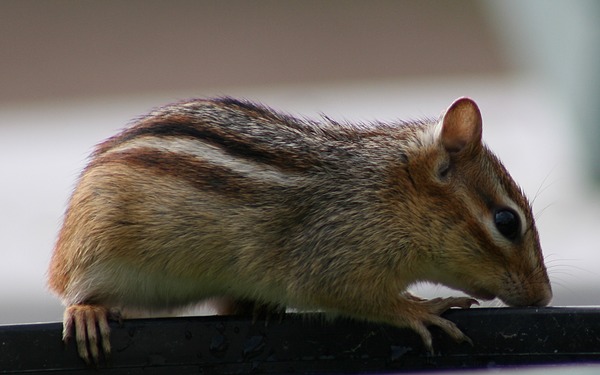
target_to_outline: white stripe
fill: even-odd
[[[106,154],[110,154],[115,153],[134,150],[138,148],[149,148],[164,152],[170,152],[192,156],[202,161],[227,168],[239,174],[259,180],[265,180],[281,184],[289,184],[294,176],[290,174],[285,173],[279,169],[266,164],[233,156],[227,153],[217,146],[211,145],[195,139],[186,138],[143,136],[134,139],[109,150]]]

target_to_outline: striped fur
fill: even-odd
[[[154,311],[184,307],[214,297],[269,305],[322,310],[353,317],[413,327],[428,341],[423,324],[438,324],[456,338],[462,336],[448,322],[431,318],[447,307],[469,305],[464,298],[426,306],[405,294],[406,287],[421,280],[442,283],[481,298],[498,297],[510,305],[546,305],[551,292],[529,203],[498,159],[481,142],[481,119],[476,105],[467,99],[459,99],[439,121],[360,125],[300,120],[248,102],[222,98],[181,102],[159,108],[139,119],[129,128],[98,145],[71,198],[50,265],[49,284],[68,306],[87,306]],[[507,239],[494,224],[494,211],[505,208],[514,211],[522,223],[516,240]],[[68,312],[64,324],[75,318]]]

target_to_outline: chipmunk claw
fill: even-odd
[[[259,319],[263,318],[265,326],[268,326],[272,320],[278,320],[281,324],[286,313],[285,307],[274,305],[259,304],[255,304],[254,309],[252,313],[252,323],[255,324]]]
[[[286,313],[286,307],[282,305],[264,303],[256,301],[244,299],[236,299],[225,298],[215,301],[215,307],[220,315],[234,315],[252,317],[252,324],[256,324],[258,320],[264,320],[265,327],[274,319],[278,318],[279,322],[281,323]]]
[[[439,316],[444,312],[453,307],[464,308],[468,308],[475,304],[479,304],[477,300],[467,297],[451,297],[447,298],[437,298],[429,300],[423,300],[415,298],[409,299],[425,309],[424,314],[414,323],[409,326],[421,337],[424,345],[429,353],[434,354],[431,334],[427,326],[437,326],[453,339],[457,342],[466,342],[473,346],[472,340],[467,336],[452,322]]]
[[[105,359],[109,358],[111,352],[110,339],[110,328],[108,324],[108,319],[109,313],[108,309],[102,306],[92,305],[71,305],[65,311],[63,318],[63,343],[68,344],[75,334],[75,342],[79,356],[89,365],[99,366],[101,353]]]

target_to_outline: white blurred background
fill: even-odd
[[[585,0],[423,1],[352,1],[348,0],[268,1],[133,1],[4,0],[0,8],[0,324],[61,320],[61,304],[45,287],[46,269],[68,197],[93,145],[124,127],[132,119],[153,107],[187,97],[226,95],[248,98],[294,114],[317,117],[322,112],[336,119],[357,121],[407,119],[438,115],[458,96],[470,96],[478,102],[484,117],[484,137],[534,202],[534,208],[555,294],[553,305],[600,305],[600,169],[598,145],[600,138],[600,3]],[[453,293],[442,287],[417,287],[419,293],[429,296]]]

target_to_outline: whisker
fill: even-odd
[[[592,276],[598,276],[600,273],[583,267],[572,264],[550,264],[546,263],[547,268],[549,273],[552,272],[553,274],[557,272],[562,272],[563,274],[570,270],[578,271],[586,274]],[[575,260],[570,260],[573,261]]]
[[[541,194],[556,182],[556,181],[551,182],[551,183],[546,186],[544,186],[548,179],[556,169],[558,165],[557,161],[552,167],[550,170],[543,179],[534,196],[531,202],[532,205]]]
[[[554,202],[547,204],[545,207],[533,214],[536,221],[540,219],[545,211],[549,208],[556,205],[556,202]]]

